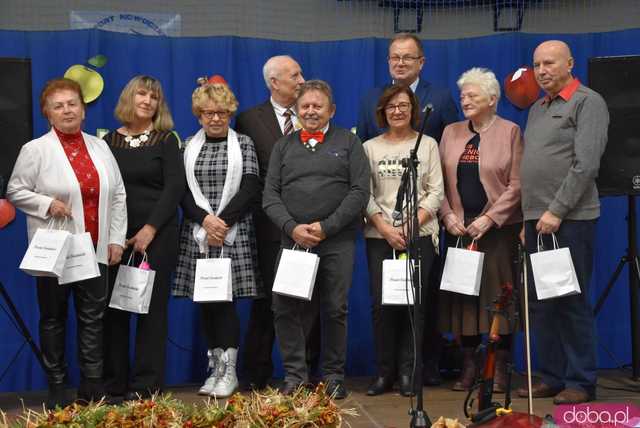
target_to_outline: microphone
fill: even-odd
[[[396,221],[400,220],[402,216],[402,211],[405,194],[405,188],[409,172],[406,168],[401,179],[400,185],[398,189],[394,211],[392,213],[392,219]],[[422,124],[422,128],[420,133],[416,142],[416,146],[413,151],[412,156],[417,156],[417,150],[419,146],[422,135],[424,132],[424,128],[428,118],[434,109],[432,104],[428,102],[422,110],[424,117]]]
[[[405,194],[406,183],[408,176],[408,171],[406,168],[403,173],[399,187],[397,192],[396,201],[395,207],[392,213],[392,219],[397,221],[401,219],[402,215],[402,211]]]

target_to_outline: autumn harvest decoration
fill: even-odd
[[[345,416],[358,416],[355,410],[338,407],[327,393],[323,384],[319,384],[315,389],[299,388],[294,394],[285,396],[272,389],[247,395],[235,394],[223,404],[213,399],[199,404],[187,404],[169,395],[154,395],[149,399],[124,402],[120,405],[108,405],[102,402],[85,405],[73,404],[62,409],[40,412],[28,409],[9,424],[6,415],[2,414],[0,418],[0,428],[63,428],[67,427],[90,428],[232,428],[256,428],[271,427],[292,428],[317,427],[336,428],[350,425],[344,420]]]

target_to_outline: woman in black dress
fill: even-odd
[[[137,316],[134,363],[130,366],[129,355],[129,312],[108,308],[105,319],[105,389],[110,396],[134,400],[139,395],[143,397],[162,389],[164,383],[167,331],[167,312],[170,276],[176,263],[178,223],[177,207],[185,188],[184,172],[179,140],[173,130],[173,121],[164,97],[160,82],[151,76],[136,76],[128,83],[122,92],[115,110],[115,117],[124,125],[105,136],[121,170],[127,193],[128,225],[127,240],[128,249],[123,256],[123,260],[128,261],[131,251],[138,253],[147,252],[150,268],[156,272],[154,286],[148,314]],[[110,286],[112,291],[117,269],[110,271]]]

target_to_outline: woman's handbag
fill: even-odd
[[[195,302],[229,302],[233,301],[231,258],[223,258],[224,247],[222,247],[219,258],[208,258],[208,252],[206,258],[196,260],[193,300]]]
[[[62,275],[66,261],[66,257],[69,249],[69,238],[72,234],[64,229],[66,225],[67,219],[65,218],[61,229],[55,229],[55,218],[51,217],[46,229],[42,228],[37,229],[33,236],[19,267],[23,271],[32,276],[59,277]]]
[[[297,245],[294,245],[292,249],[282,249],[278,266],[272,290],[275,293],[301,299],[310,301],[312,297],[318,267],[320,258],[317,254],[311,253],[308,249],[305,251],[296,251]]]
[[[537,298],[540,300],[573,295],[582,293],[580,287],[572,260],[569,248],[560,248],[554,233],[552,234],[553,246],[553,250],[543,251],[541,234],[538,234],[537,241],[537,248],[538,252],[530,255],[531,264],[534,280]]]
[[[479,295],[482,277],[484,254],[485,253],[469,249],[459,248],[462,239],[459,236],[455,247],[449,247],[447,253],[441,281],[440,290],[453,292],[466,295],[475,296]],[[475,239],[469,247],[474,248]]]
[[[100,271],[98,265],[94,246],[89,232],[70,235],[68,239],[69,243],[69,249],[66,256],[66,260],[62,274],[59,280],[59,284],[66,284],[93,278],[100,276]]]
[[[395,248],[393,251],[393,259],[387,259],[382,261],[382,305],[413,305],[414,301],[414,288],[412,282],[412,278],[415,268],[413,263],[408,266],[408,260],[397,259]],[[418,260],[417,265],[418,273],[420,268]]]
[[[109,305],[110,308],[118,309],[134,313],[143,314],[147,314],[153,290],[153,286],[155,277],[155,271],[148,269],[137,268],[131,265],[134,254],[133,250],[126,265],[120,265],[117,274]],[[145,251],[143,258],[143,264],[147,261],[147,255]]]

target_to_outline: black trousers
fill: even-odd
[[[439,312],[440,308],[439,301],[440,287],[442,272],[444,265],[444,258],[439,254],[434,253],[430,270],[427,275],[427,281],[425,285],[427,293],[425,297],[426,302],[423,339],[423,363],[432,367],[437,366],[442,356],[443,344],[443,337],[439,327]],[[425,273],[423,269],[423,282]],[[441,238],[444,235],[440,234]]]
[[[264,298],[254,299],[252,303],[248,326],[244,342],[244,371],[250,382],[258,384],[265,383],[271,378],[273,370],[272,352],[275,335],[272,306],[272,288],[277,268],[276,264],[280,247],[280,241],[258,241],[258,263],[263,282],[265,294]]]
[[[130,319],[133,314],[122,310],[107,308],[105,319],[105,362],[104,366],[105,388],[110,395],[123,395],[126,391],[141,392],[152,392],[160,390],[164,387],[166,356],[166,347],[168,332],[168,304],[172,266],[165,266],[155,261],[153,252],[148,252],[151,268],[156,272],[148,314],[136,314],[136,328],[133,365],[130,365]],[[110,298],[119,265],[109,268]],[[130,250],[124,253],[122,259],[124,263],[129,259]],[[141,256],[137,254],[136,266],[141,260]]]
[[[99,264],[101,275],[100,277],[59,286],[57,278],[45,277],[36,278],[38,300],[40,313],[39,328],[41,350],[43,354],[47,377],[50,385],[65,383],[67,365],[65,359],[66,325],[69,297],[73,294],[76,315],[77,331],[78,361],[82,378],[95,380],[102,379],[103,373],[103,317],[107,303],[107,284],[105,278],[106,266]]]
[[[401,375],[411,375],[414,361],[413,335],[410,324],[410,316],[413,316],[413,307],[398,305],[382,305],[382,268],[383,260],[393,258],[393,248],[383,239],[366,239],[370,284],[370,290],[372,301],[372,313],[377,371],[378,375],[392,380]],[[417,348],[422,346],[425,317],[425,309],[428,305],[429,291],[428,287],[430,272],[435,253],[431,237],[421,237],[418,241],[421,253],[421,303],[418,308],[415,324]],[[421,376],[422,361],[416,361],[416,375]]]
[[[273,307],[276,333],[285,371],[285,381],[291,383],[308,382],[307,354],[306,347],[312,324],[319,310],[321,323],[321,366],[323,377],[326,381],[344,379],[344,369],[347,345],[347,305],[348,293],[352,279],[355,245],[353,234],[345,233],[344,235],[330,238],[320,243],[313,251],[320,256],[320,260],[311,302],[304,300],[276,294],[273,295]],[[289,248],[293,243],[289,240],[282,245]]]
[[[208,345],[208,349],[221,348],[225,350],[229,348],[239,348],[240,336],[240,321],[236,311],[234,302],[211,302],[209,303],[200,303],[202,325],[204,334]]]

